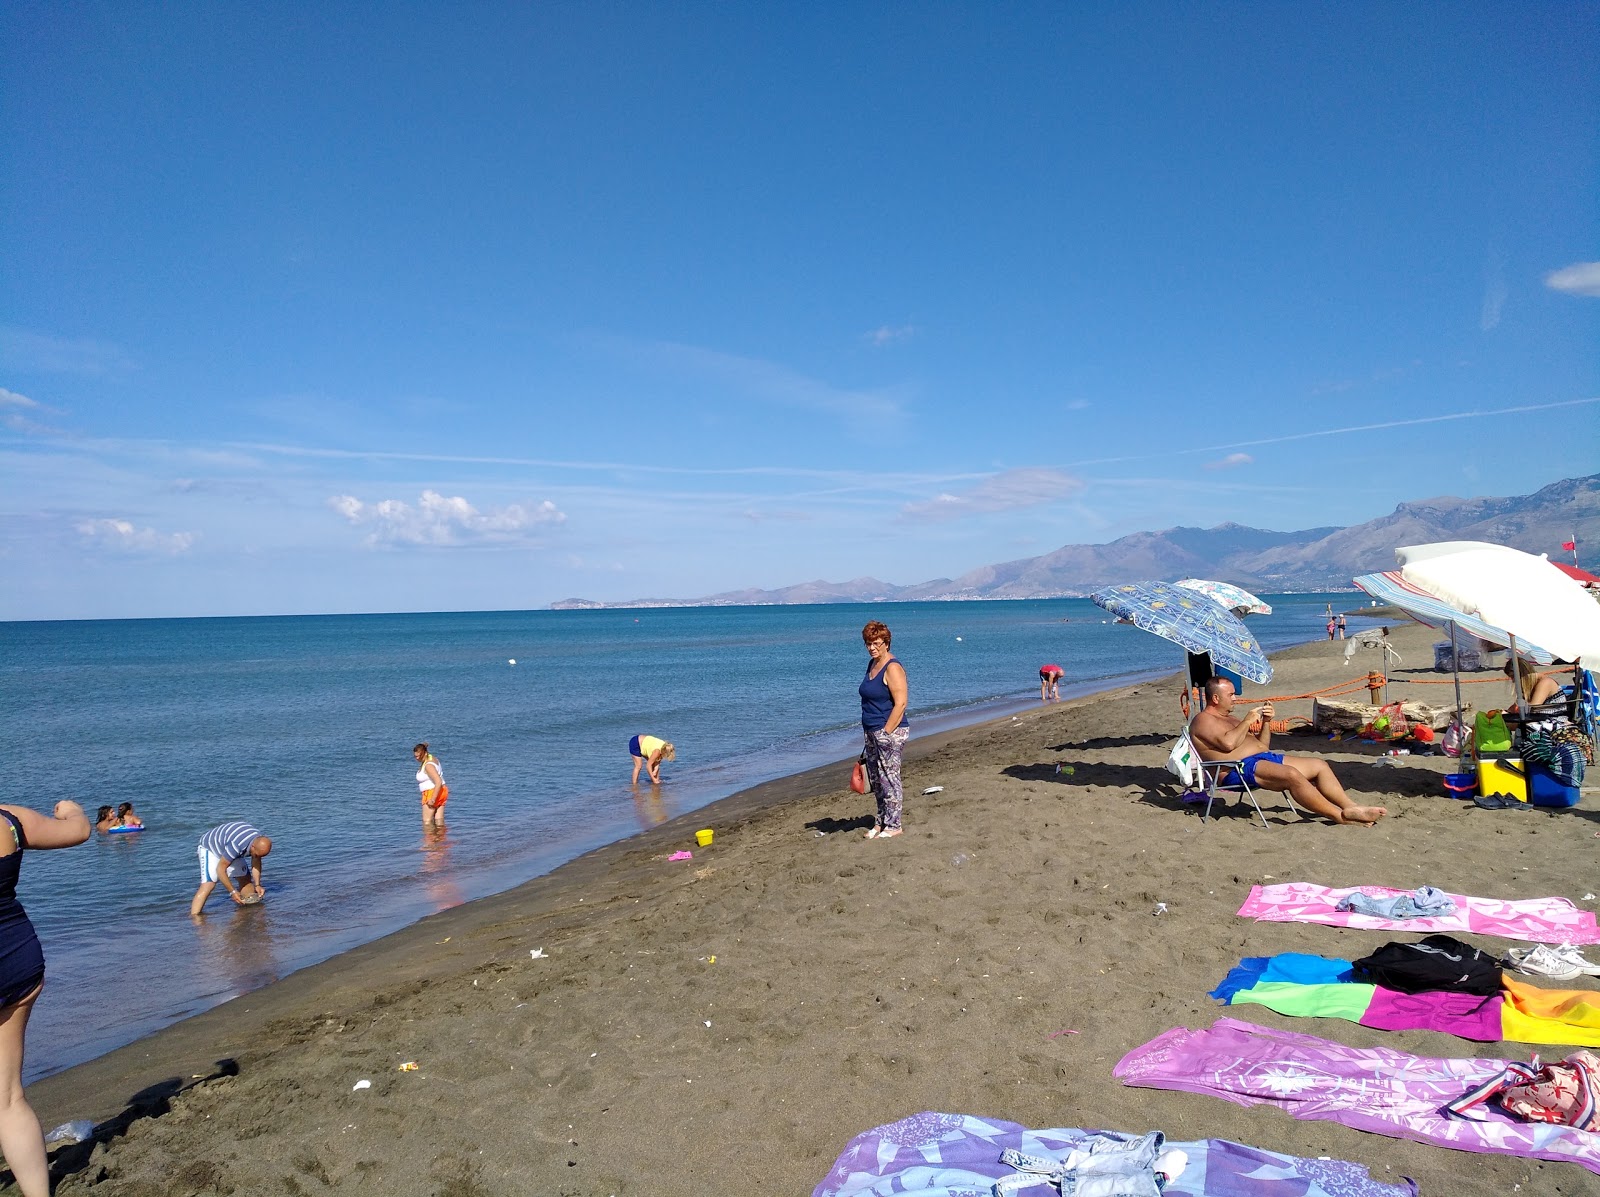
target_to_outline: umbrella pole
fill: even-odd
[[[1523,690],[1520,679],[1520,661],[1518,656],[1516,638],[1513,634],[1509,636],[1510,643],[1509,647],[1511,655],[1510,661],[1512,668],[1513,693],[1514,703],[1517,707],[1525,720],[1528,712],[1522,710],[1521,705]]]
[[[1456,622],[1452,620],[1446,622],[1451,644],[1452,666],[1455,700],[1455,720],[1460,723],[1463,719],[1462,706],[1462,695],[1460,689],[1459,664],[1457,652]]]

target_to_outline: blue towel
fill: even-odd
[[[1285,953],[1269,957],[1244,958],[1209,995],[1213,998],[1231,1003],[1234,994],[1264,982],[1285,982],[1301,984],[1326,984],[1350,982],[1353,976],[1352,961],[1301,953]]]

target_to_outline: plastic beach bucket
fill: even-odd
[[[1443,779],[1444,788],[1450,797],[1464,799],[1470,797],[1477,789],[1477,778],[1475,774],[1454,773],[1445,775]]]
[[[711,845],[714,837],[714,831],[711,829],[701,829],[696,832],[696,838],[698,846],[705,847]]]

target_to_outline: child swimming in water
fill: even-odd
[[[98,808],[95,825],[95,830],[105,832],[121,825],[114,812],[114,808],[109,805],[102,805]]]
[[[118,805],[116,812],[120,827],[143,828],[143,822],[135,812],[132,802],[124,802]]]

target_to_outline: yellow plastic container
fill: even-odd
[[[1483,795],[1498,793],[1507,794],[1525,803],[1528,799],[1528,785],[1526,777],[1520,772],[1522,765],[1520,758],[1508,758],[1480,760],[1477,765],[1478,779],[1478,792]]]
[[[702,829],[696,832],[696,838],[698,846],[705,847],[711,845],[714,838],[714,831],[711,829]]]

